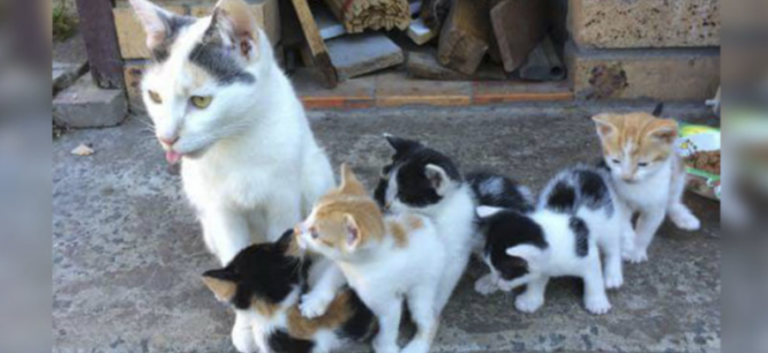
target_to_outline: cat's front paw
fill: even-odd
[[[609,312],[611,308],[611,305],[606,296],[596,296],[596,297],[585,299],[585,305],[586,309],[591,313],[596,315],[600,315],[605,314]]]
[[[375,339],[372,345],[372,346],[375,353],[400,353],[400,350],[396,343],[383,343],[379,342]]]
[[[622,254],[622,258],[627,261],[631,263],[637,264],[642,263],[647,261],[648,259],[647,251],[634,249],[629,251],[624,251]]]
[[[620,272],[615,272],[607,271],[604,280],[606,289],[617,289],[621,287],[624,283],[623,274]]]
[[[422,340],[414,340],[409,343],[401,352],[402,353],[428,353],[429,351],[429,343],[426,342]]]
[[[695,216],[686,208],[685,209],[681,209],[670,212],[670,217],[674,224],[679,228],[688,231],[694,231],[699,230],[701,225],[699,219]]]
[[[310,319],[315,318],[321,316],[325,314],[333,298],[327,298],[324,296],[310,293],[302,296],[300,305],[299,306],[302,316]]]
[[[495,282],[493,281],[492,276],[488,274],[477,280],[474,287],[476,292],[482,295],[486,296],[491,294],[499,290],[499,289]]]
[[[518,311],[525,313],[533,313],[543,306],[544,302],[544,298],[539,296],[535,296],[522,294],[516,297],[515,306]]]

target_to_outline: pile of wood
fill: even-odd
[[[382,29],[391,30],[396,28],[400,30],[406,30],[410,24],[411,14],[409,3],[407,0],[325,0],[325,2],[330,9],[343,24],[348,33],[360,33],[367,29],[378,30]]]

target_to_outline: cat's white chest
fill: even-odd
[[[646,209],[652,207],[664,206],[669,198],[671,174],[671,168],[664,168],[645,180],[635,183],[628,183],[621,181],[615,181],[616,191],[632,210],[637,210]]]

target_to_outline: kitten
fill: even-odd
[[[630,213],[626,222],[629,226],[627,236],[628,242],[624,250],[626,259],[632,262],[642,262],[647,260],[647,250],[667,213],[678,228],[689,230],[698,230],[701,223],[683,203],[682,198],[686,181],[686,172],[681,158],[675,151],[673,145],[678,135],[678,126],[676,121],[669,119],[661,119],[646,113],[620,114],[601,114],[593,117],[603,147],[605,167],[610,170],[615,190],[620,198],[628,205],[633,212],[638,212],[639,216],[636,226],[632,231]]]
[[[141,85],[146,108],[154,123],[155,132],[170,164],[183,160],[181,173],[185,192],[198,214],[202,224],[205,243],[224,265],[250,243],[250,234],[266,235],[269,240],[277,239],[284,229],[291,228],[306,215],[315,201],[335,184],[329,161],[314,139],[301,104],[288,80],[276,63],[270,42],[262,30],[257,26],[247,3],[241,0],[220,0],[213,15],[199,19],[176,15],[145,0],[129,0],[147,33],[147,44],[154,59],[145,72]]]
[[[583,278],[585,287],[584,305],[593,314],[605,314],[611,307],[604,289],[620,287],[623,282],[621,263],[621,240],[624,210],[611,189],[608,176],[597,169],[579,166],[562,172],[552,179],[541,196],[536,210],[526,216],[518,211],[482,206],[478,208],[487,237],[484,259],[492,272],[476,282],[475,289],[482,294],[488,295],[498,289],[508,291],[526,284],[527,290],[516,298],[515,305],[518,310],[524,312],[534,312],[544,304],[544,294],[549,278],[563,276],[575,276]],[[605,253],[606,267],[603,273],[600,256],[601,249]]]
[[[364,341],[371,337],[376,329],[376,321],[371,312],[362,302],[354,291],[348,288],[337,292],[326,314],[313,319],[304,318],[299,312],[298,303],[300,293],[306,282],[310,261],[299,257],[293,231],[287,231],[278,242],[253,245],[240,251],[230,264],[223,268],[206,272],[203,276],[203,281],[219,300],[230,304],[236,312],[236,320],[232,333],[233,343],[238,351],[245,353],[312,353],[329,352],[351,341]]]
[[[378,318],[380,330],[373,342],[374,350],[378,353],[393,353],[400,352],[397,342],[403,299],[407,302],[413,320],[417,328],[417,334],[401,352],[406,353],[427,353],[437,330],[441,308],[436,302],[440,276],[448,264],[444,243],[429,218],[409,213],[403,213],[384,217],[376,203],[348,167],[342,165],[342,185],[319,201],[308,218],[299,226],[300,246],[321,254],[334,261],[342,272],[349,284]]]
[[[527,211],[531,208],[528,193],[509,179],[485,173],[475,174],[466,182],[451,159],[443,154],[416,141],[385,135],[387,141],[394,150],[392,163],[383,168],[381,177],[375,192],[376,201],[385,209],[394,212],[413,212],[429,216],[435,224],[448,252],[448,256],[451,260],[441,279],[438,302],[439,308],[445,306],[464,272],[473,250],[478,250],[482,247],[483,237],[477,234],[476,217],[475,209],[479,202],[486,202],[492,205]]]

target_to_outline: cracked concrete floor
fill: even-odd
[[[53,168],[53,318],[54,352],[234,352],[228,334],[233,317],[203,286],[198,275],[217,264],[205,250],[196,221],[182,194],[178,177],[167,173],[162,153],[141,120],[147,117],[131,117],[121,128],[73,131],[54,141]],[[546,306],[535,314],[525,315],[513,310],[513,295],[500,293],[485,298],[474,292],[472,283],[486,271],[483,264],[473,262],[444,313],[434,352],[582,351],[720,351],[720,231],[719,204],[689,194],[688,203],[703,222],[703,230],[693,233],[681,232],[666,222],[652,246],[648,264],[626,266],[626,286],[610,295],[614,310],[604,316],[592,316],[582,308],[580,282],[570,279],[555,280],[548,289]],[[390,152],[380,136],[383,131],[418,138],[456,158],[464,172],[482,167],[511,175],[537,190],[559,169],[577,161],[593,161],[600,147],[585,109],[536,107],[526,108],[418,109],[376,110],[341,113],[312,113],[312,124],[320,143],[327,149],[335,166],[344,161],[351,163],[370,187]],[[81,143],[91,143],[97,153],[88,157],[77,157],[68,152]],[[677,116],[695,120],[701,111],[679,108]],[[344,351],[367,351],[366,347],[354,347]]]

